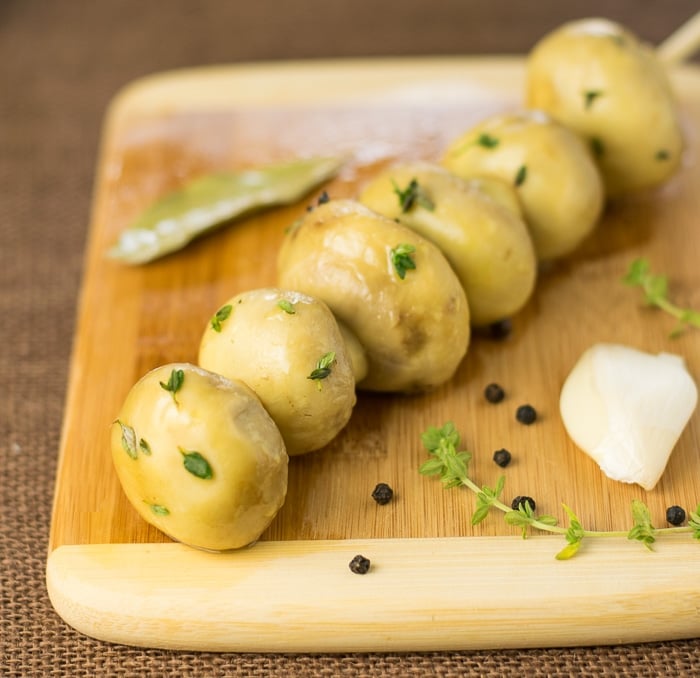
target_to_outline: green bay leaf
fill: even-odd
[[[254,211],[278,205],[294,203],[318,185],[326,181],[336,174],[342,164],[342,158],[301,158],[290,162],[234,172],[222,172],[203,176],[162,197],[144,211],[120,236],[117,242],[107,253],[108,257],[130,264],[143,264],[181,249],[194,239],[234,219],[248,215]]]

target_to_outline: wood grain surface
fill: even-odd
[[[104,252],[135,216],[158,196],[195,176],[217,169],[244,167],[302,155],[346,153],[348,160],[340,175],[326,187],[331,197],[356,196],[364,180],[395,159],[438,159],[449,141],[488,114],[522,107],[523,73],[522,59],[433,59],[274,64],[204,69],[153,77],[130,86],[112,105],[104,132],[61,448],[50,543],[51,597],[60,613],[78,603],[56,583],[76,552],[96,569],[103,560],[90,558],[98,545],[168,544],[169,540],[142,520],[126,501],[111,465],[108,431],[130,386],[149,369],[173,361],[195,361],[201,333],[213,312],[229,297],[243,290],[275,284],[275,256],[285,230],[314,198],[253,217],[198,240],[184,251],[140,268],[105,260]],[[646,501],[655,524],[663,526],[666,506],[676,503],[693,510],[700,502],[700,418],[696,412],[673,453],[664,476],[653,492],[609,480],[567,437],[558,413],[558,396],[566,375],[584,350],[597,341],[621,342],[650,352],[667,351],[683,355],[693,376],[700,376],[700,334],[693,330],[671,340],[673,320],[643,305],[640,294],[619,281],[633,258],[647,256],[655,269],[669,274],[672,295],[680,304],[700,308],[698,133],[700,129],[700,74],[693,67],[677,67],[673,72],[689,146],[682,171],[662,189],[609,205],[600,226],[575,255],[541,270],[535,295],[513,322],[512,333],[502,342],[477,334],[455,378],[430,394],[407,397],[361,393],[350,424],[325,450],[290,460],[288,501],[261,539],[283,549],[288,542],[417,539],[417,547],[445,537],[502,537],[510,550],[515,532],[497,515],[472,528],[473,496],[464,490],[444,490],[437,480],[421,477],[416,470],[425,457],[419,438],[426,426],[454,421],[473,457],[470,473],[477,483],[493,486],[501,473],[506,475],[505,500],[524,493],[537,499],[538,510],[565,519],[562,502],[573,508],[588,529],[629,529],[631,500]],[[660,576],[668,562],[623,539],[626,566]],[[544,567],[554,577],[565,565],[552,560],[563,543],[558,537],[542,537],[528,568]],[[623,640],[659,638],[655,623],[670,611],[652,607],[648,623]],[[380,480],[394,487],[395,501],[379,507],[369,495]],[[508,397],[497,406],[485,402],[482,389],[493,380],[504,386]],[[580,583],[603,595],[599,612],[602,616],[607,586],[585,566]],[[515,409],[524,402],[534,405],[540,416],[532,427],[516,422]],[[492,453],[503,446],[512,451],[514,462],[504,471],[493,464]],[[492,541],[479,565],[485,571],[496,564],[500,539]],[[698,634],[700,627],[692,614],[669,637]],[[564,620],[569,635],[560,644],[576,644],[578,617]],[[542,628],[523,644],[550,644]],[[686,558],[689,550],[673,540],[668,549]],[[602,627],[582,642],[604,642]],[[594,548],[616,559],[619,546]],[[188,550],[162,551],[175,559]]]

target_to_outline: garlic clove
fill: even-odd
[[[673,449],[697,404],[697,388],[680,356],[664,353],[653,355],[626,346],[600,343],[585,351],[565,381],[560,395],[560,411],[564,425],[573,442],[597,462],[603,472],[612,479],[628,483],[635,483],[650,491],[661,477]]]

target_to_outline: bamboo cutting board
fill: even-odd
[[[290,461],[288,501],[256,546],[226,555],[200,552],[174,543],[141,520],[125,499],[111,465],[108,431],[130,386],[149,369],[168,362],[195,361],[201,332],[219,304],[238,292],[275,283],[275,258],[285,230],[316,197],[249,218],[205,237],[179,253],[141,267],[126,267],[103,256],[129,222],[158,196],[203,173],[311,155],[348,155],[341,174],[325,187],[332,197],[355,196],[365,179],[395,159],[437,159],[450,141],[485,115],[521,107],[525,66],[521,59],[443,58],[245,65],[176,72],[140,80],[119,95],[108,112],[99,165],[60,454],[47,571],[48,590],[57,612],[80,632],[109,641],[153,647],[243,651],[390,651],[603,644],[700,636],[700,545],[687,535],[659,540],[653,553],[623,538],[588,540],[573,561],[553,559],[565,542],[558,536],[533,535],[525,541],[496,514],[472,528],[473,495],[417,474],[425,455],[419,436],[426,427],[453,420],[472,455],[471,476],[478,484],[492,486],[505,473],[504,501],[522,493],[536,498],[539,512],[553,514],[566,526],[563,503],[571,507],[589,530],[630,529],[630,501],[640,498],[649,506],[654,524],[663,527],[666,507],[675,503],[692,510],[700,503],[700,415],[695,414],[673,453],[661,482],[650,492],[610,480],[568,440],[557,412],[561,383],[582,352],[596,341],[615,341],[653,352],[682,354],[692,375],[700,379],[700,333],[692,330],[672,340],[673,319],[643,306],[640,293],[619,282],[632,260],[643,255],[670,277],[672,296],[682,305],[700,307],[699,165],[700,72],[690,66],[673,69],[689,146],[683,169],[664,189],[610,205],[597,232],[570,258],[542,270],[534,298],[514,320],[511,334],[502,342],[477,334],[454,380],[430,394],[408,397],[361,394],[350,424],[325,450]],[[533,427],[517,424],[514,409],[527,401],[541,414]],[[379,507],[369,495],[379,481],[394,487],[395,501]],[[506,388],[506,400],[497,406],[486,403],[482,389],[493,380]],[[367,576],[351,574],[348,562],[360,552],[373,562]],[[490,458],[502,446],[513,452],[513,463],[503,471]]]

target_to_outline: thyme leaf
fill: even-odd
[[[320,357],[312,371],[307,378],[311,380],[317,381],[318,389],[321,390],[321,380],[325,379],[332,373],[332,366],[336,358],[335,352],[329,352]]]
[[[481,133],[477,139],[475,143],[478,145],[488,149],[496,148],[500,144],[500,139],[487,133]]]
[[[632,503],[632,513],[634,524],[628,533],[628,539],[640,541],[650,550],[652,545],[656,540],[656,530],[651,523],[650,513],[648,508],[642,501],[634,499]]]
[[[403,243],[398,245],[390,251],[390,256],[391,262],[399,278],[403,280],[405,277],[408,270],[416,270],[416,264],[413,256],[416,250],[415,246]]]
[[[181,369],[172,369],[168,382],[159,382],[161,387],[165,390],[171,392],[174,402],[177,404],[176,394],[181,388],[184,382],[184,371]]]
[[[644,300],[647,305],[659,308],[677,320],[677,326],[670,332],[670,337],[678,337],[687,327],[695,327],[700,328],[700,312],[693,309],[679,307],[669,300],[669,288],[668,279],[666,275],[652,273],[649,261],[645,258],[638,258],[631,263],[626,274],[622,279],[623,283],[629,286],[642,288]]]
[[[213,476],[213,471],[208,461],[202,454],[197,451],[189,451],[179,448],[179,450],[183,457],[183,464],[186,470],[193,475],[201,479],[211,479]]]
[[[495,502],[498,501],[501,494],[504,488],[505,482],[505,476],[500,476],[494,489],[484,486],[477,495],[476,504],[476,509],[472,515],[470,524],[475,525],[483,521],[487,516]]]
[[[519,187],[526,181],[527,175],[528,170],[526,165],[521,165],[517,171],[514,179],[514,183],[515,187]]]
[[[138,456],[137,437],[134,429],[120,420],[117,420],[121,430],[121,443],[122,447],[129,457],[135,460]]]
[[[405,213],[409,211],[416,205],[418,205],[429,211],[433,211],[435,207],[434,203],[429,197],[423,188],[419,184],[416,178],[413,178],[405,189],[401,189],[393,179],[392,181],[394,192],[398,197],[402,212]]]
[[[278,302],[277,306],[286,313],[292,315],[296,313],[294,304],[286,299],[282,299]]]
[[[688,522],[688,526],[692,531],[692,535],[695,540],[700,540],[700,505],[698,505],[695,512],[690,512],[690,516]]]
[[[604,94],[601,90],[588,90],[583,93],[584,101],[584,106],[587,110],[591,108],[595,100]]]
[[[222,328],[222,323],[230,317],[232,310],[232,304],[226,304],[217,310],[211,320],[211,328],[217,332],[221,332]]]

